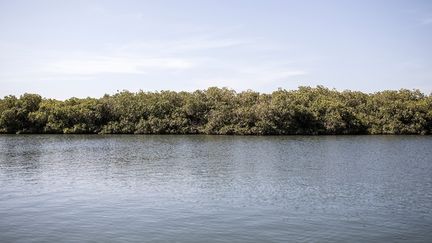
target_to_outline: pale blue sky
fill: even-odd
[[[432,1],[304,1],[236,0],[190,1],[186,0],[168,1],[161,0],[149,1],[64,1],[60,0],[44,1],[0,0],[0,96],[29,92],[38,93],[46,97],[59,98],[94,96],[98,97],[125,89],[132,91],[177,90],[195,90],[215,86],[232,88],[238,91],[249,89],[265,92],[269,92],[278,88],[294,89],[301,85],[322,85],[340,90],[348,89],[372,92],[387,89],[419,89],[427,93],[432,92]]]

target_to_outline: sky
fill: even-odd
[[[0,0],[0,97],[28,93],[37,93],[49,98],[64,99],[71,97],[98,97],[124,90],[135,92],[164,90],[191,91],[215,86],[226,87],[240,91],[251,89],[260,92],[270,92],[279,88],[295,89],[299,86],[312,86],[321,85],[339,90],[354,90],[369,92],[391,89],[419,89],[428,95],[432,90],[432,1],[365,0],[359,1],[264,0],[260,1],[248,0],[157,0],[153,1],[107,0],[103,1],[85,0],[50,0]]]

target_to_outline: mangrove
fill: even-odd
[[[71,98],[63,101],[54,99],[44,98],[37,94],[24,94],[18,97],[10,95],[0,99],[0,133],[40,133],[81,134],[216,134],[239,135],[301,135],[372,134],[432,134],[432,95],[426,95],[418,90],[390,90],[372,93],[366,93],[355,91],[339,91],[321,86],[315,87],[300,87],[295,90],[279,89],[271,93],[261,93],[250,90],[239,92],[226,88],[211,87],[207,89],[190,92],[159,91],[155,92],[136,92],[122,91],[112,95],[105,95],[100,98]]]

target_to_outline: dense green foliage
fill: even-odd
[[[237,93],[231,89],[213,87],[206,90],[200,90],[193,92],[174,92],[170,91],[133,93],[126,91],[96,99],[92,98],[81,99],[73,98],[63,101],[45,99],[35,94],[25,94],[19,97],[7,96],[0,100],[0,133],[84,133],[165,134],[233,134],[247,135],[252,134],[265,135],[300,134],[432,134],[432,95],[427,96],[416,90],[385,91],[372,94],[349,91],[340,92],[319,86],[315,88],[301,87],[297,90],[289,91],[280,89],[270,94],[262,94],[252,91]]]

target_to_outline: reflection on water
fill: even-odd
[[[1,135],[0,140],[0,235],[3,241],[39,242],[56,241],[68,242],[99,241],[227,242],[236,241],[252,242],[277,241],[432,241],[432,137],[410,136],[246,137],[224,136],[159,136],[39,135]]]

